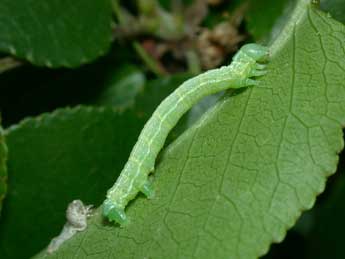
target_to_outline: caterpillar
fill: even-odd
[[[185,112],[186,112],[197,102],[204,97],[229,88],[239,88],[258,85],[258,81],[254,78],[266,74],[266,62],[268,61],[269,53],[268,48],[254,43],[250,43],[243,46],[235,55],[230,65],[210,70],[186,81],[162,102],[154,112],[151,118],[148,120],[140,134],[138,140],[130,154],[129,158],[116,182],[107,192],[106,198],[102,206],[103,214],[110,221],[115,221],[121,225],[128,222],[125,212],[125,208],[129,201],[135,198],[140,191],[148,198],[152,197],[153,191],[148,178],[149,174],[153,172],[156,157],[163,146],[168,134]]]

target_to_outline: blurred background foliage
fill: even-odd
[[[124,154],[115,162],[112,157],[89,160],[85,167],[102,162],[105,167],[115,167],[119,171],[141,128],[157,105],[184,80],[203,71],[227,64],[240,46],[247,42],[261,42],[266,44],[272,40],[293,4],[291,0],[161,0],[135,0],[125,1],[113,0],[98,8],[110,19],[99,20],[105,36],[95,48],[89,51],[89,59],[78,58],[67,50],[55,55],[53,65],[42,61],[48,53],[37,51],[37,57],[15,54],[0,43],[0,108],[2,119],[2,126],[10,132],[7,137],[10,151],[16,159],[25,159],[30,147],[41,151],[19,165],[9,161],[8,197],[5,201],[0,222],[0,250],[1,258],[20,258],[25,255],[33,255],[45,246],[46,240],[57,232],[64,221],[65,200],[55,206],[61,208],[44,227],[55,226],[50,230],[40,234],[46,238],[42,241],[33,239],[33,244],[26,245],[24,251],[17,251],[16,257],[10,257],[18,247],[17,234],[26,222],[17,222],[12,216],[30,208],[30,201],[22,201],[25,206],[17,205],[16,195],[25,189],[28,200],[33,198],[29,194],[35,191],[35,185],[28,189],[27,185],[40,180],[44,171],[30,166],[48,157],[50,151],[59,141],[48,144],[51,132],[56,130],[61,138],[76,138],[78,131],[66,137],[59,131],[81,127],[85,121],[96,123],[95,117],[102,116],[109,121],[103,127],[111,140],[103,143],[101,138],[102,147],[109,150],[116,145]],[[345,258],[345,249],[341,242],[344,231],[345,199],[344,157],[341,156],[337,174],[330,178],[326,191],[320,196],[314,209],[305,213],[281,244],[274,244],[266,258]],[[180,122],[170,135],[168,143],[174,139],[220,98],[222,94],[208,97],[192,109]],[[107,108],[96,111],[90,111],[76,120],[73,116],[84,109],[67,110],[62,121],[53,116],[41,117],[48,125],[42,125],[30,119],[16,130],[15,125],[25,118],[37,116],[64,107],[72,107],[82,105]],[[345,0],[340,0],[321,1],[321,8],[341,22],[345,22]],[[114,176],[103,176],[104,180],[95,187],[97,195],[83,198],[97,205],[101,202],[106,187]],[[54,182],[63,186],[67,172],[62,170],[55,174]],[[78,182],[83,170],[76,168],[76,178],[63,188],[72,189]],[[71,66],[66,67],[58,56],[71,55]],[[6,6],[9,2],[4,1],[0,6],[0,18],[6,18]],[[2,36],[9,32],[0,23],[0,40],[11,39]],[[73,161],[61,163],[64,167],[73,168]],[[26,174],[26,169],[38,172],[36,176]],[[79,187],[81,192],[91,183],[87,182]],[[53,129],[48,124],[52,120],[58,120]],[[69,144],[73,146],[86,140],[81,139]],[[117,131],[117,139],[110,138],[113,131]],[[34,220],[35,214],[29,214],[27,219]],[[11,168],[19,174],[11,176]],[[19,4],[13,7],[18,8],[23,1],[15,1]],[[86,31],[92,41],[93,33]],[[68,37],[68,33],[61,33],[62,37]],[[33,135],[38,128],[41,133]],[[27,234],[34,230],[26,228]],[[94,56],[93,51],[101,54]],[[89,182],[97,179],[90,177]],[[75,189],[75,195],[80,195]],[[5,181],[3,176],[0,183]]]
[[[60,67],[53,69],[42,66],[34,66],[27,61],[14,58],[3,53],[0,64],[1,86],[0,106],[5,128],[28,116],[32,116],[66,106],[73,106],[79,104],[112,105],[117,108],[122,109],[130,107],[138,93],[144,91],[145,85],[155,80],[178,77],[182,74],[191,76],[212,68],[229,63],[232,54],[242,45],[246,42],[255,41],[262,41],[268,38],[274,22],[280,17],[289,1],[239,1],[206,1],[202,0],[176,1],[165,0],[119,1],[112,0],[112,7],[113,15],[112,22],[112,40],[108,53],[85,65],[81,60],[79,67],[71,69]],[[268,15],[262,16],[263,11]]]

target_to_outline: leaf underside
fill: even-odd
[[[110,45],[111,39],[111,10],[108,0],[77,0],[73,1],[65,0],[2,0],[0,3],[0,51],[6,52],[13,55],[27,60],[36,65],[52,67],[73,67],[89,62],[99,56],[104,54]]]
[[[289,23],[271,47],[272,53],[267,75],[262,79],[260,87],[254,88],[220,102],[193,127],[187,131],[167,149],[154,175],[155,198],[148,200],[138,196],[126,209],[131,223],[123,228],[105,223],[98,210],[92,218],[87,229],[65,244],[55,254],[47,255],[44,251],[35,258],[227,258],[255,258],[266,253],[271,242],[280,242],[284,237],[288,228],[292,227],[302,211],[312,207],[318,194],[324,190],[327,176],[335,172],[338,159],[337,153],[343,148],[342,127],[345,123],[345,58],[344,47],[345,27],[309,5],[309,1],[300,1]]]

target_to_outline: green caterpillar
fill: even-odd
[[[122,224],[127,223],[127,218],[124,210],[129,201],[135,198],[139,191],[143,193],[148,197],[153,196],[153,191],[150,186],[148,179],[148,175],[154,171],[155,160],[165,141],[168,134],[184,113],[188,111],[191,107],[203,97],[231,88],[238,88],[258,85],[258,81],[253,78],[266,74],[266,66],[263,62],[267,62],[269,55],[268,48],[254,43],[243,46],[237,54],[233,57],[233,61],[230,65],[208,71],[186,81],[162,102],[155,111],[142,130],[126,164],[119,177],[113,187],[108,190],[106,199],[103,204],[103,215],[112,221]]]

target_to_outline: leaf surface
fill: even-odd
[[[97,57],[104,54],[111,42],[111,12],[110,1],[106,0],[76,0],[72,1],[66,0],[2,0],[0,3],[0,50],[27,60],[36,65],[52,67],[75,67],[93,60]]]
[[[109,75],[104,84],[105,88],[93,103],[100,105],[107,106],[111,106],[116,109],[123,110],[132,106],[133,106],[135,98],[139,92],[143,90],[146,80],[144,73],[135,66],[127,64],[123,64],[119,69],[114,69],[110,76]]]
[[[131,222],[124,228],[105,223],[98,210],[92,218],[87,229],[67,242],[55,254],[47,255],[44,251],[34,258],[229,258],[249,259],[256,258],[266,253],[271,243],[281,241],[289,228],[293,226],[302,211],[312,207],[318,194],[324,190],[327,176],[335,172],[338,160],[338,154],[343,147],[342,128],[345,123],[345,58],[344,47],[345,31],[344,26],[318,10],[306,0],[300,0],[284,29],[271,47],[271,58],[268,68],[269,73],[260,81],[261,85],[221,101],[180,137],[165,151],[154,175],[155,199],[149,200],[138,196],[126,209]]]

